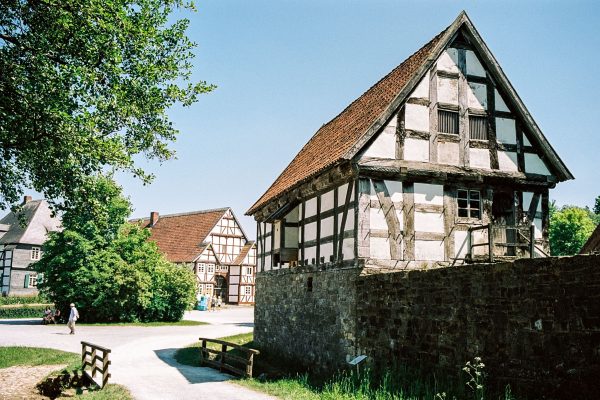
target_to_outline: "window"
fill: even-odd
[[[40,259],[41,249],[40,247],[32,247],[31,250],[31,260],[38,260]]]
[[[246,270],[246,275],[253,275],[253,268],[251,267],[247,267]]]
[[[487,117],[481,116],[469,116],[469,123],[470,139],[477,140],[488,140],[488,128]]]
[[[200,273],[204,273],[205,271],[205,264],[203,263],[199,263],[198,268],[198,272]]]
[[[203,294],[204,292],[204,284],[199,284],[198,286],[198,290],[200,294]]]
[[[211,284],[207,284],[205,285],[206,291],[206,293],[211,293],[213,290],[213,285]]]
[[[38,280],[37,274],[27,273],[25,274],[24,287],[25,288],[35,287],[37,286]]]
[[[466,217],[479,219],[481,216],[481,201],[480,192],[476,190],[458,190],[457,196],[458,208],[458,217]]]
[[[252,287],[250,286],[245,286],[245,295],[252,295]]]
[[[207,268],[207,272],[210,273],[214,273],[215,269],[215,265],[213,264],[208,264]]]
[[[455,134],[459,134],[459,117],[457,112],[448,111],[444,110],[438,110],[438,132],[444,133]]]

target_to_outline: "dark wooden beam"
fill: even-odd
[[[403,182],[403,198],[404,236],[404,249],[403,260],[415,260],[415,248],[414,237],[415,233],[414,226],[414,184],[411,182]]]
[[[455,216],[457,216],[456,207],[456,188],[445,184],[444,189],[443,207],[444,223],[444,241],[445,261],[451,261],[455,256],[455,243],[453,229],[455,225]]]
[[[405,108],[404,106],[400,108],[397,116],[396,139],[395,159],[404,159],[404,146],[406,134],[405,129]]]
[[[429,162],[437,162],[437,146],[438,118],[438,100],[437,75],[443,71],[437,71],[435,66],[430,70],[429,89],[429,98],[430,102],[429,107]]]
[[[466,77],[466,53],[464,49],[458,49],[458,67],[460,72],[458,82],[459,121],[459,135],[460,139],[459,150],[459,164],[463,166],[469,166],[469,128],[468,97],[468,92],[470,89]]]
[[[344,202],[344,205],[341,222],[340,229],[341,232],[345,232],[345,229],[351,202],[352,202],[352,197],[354,190],[353,183],[355,182],[351,180],[348,184],[347,191]],[[338,247],[337,258],[338,261],[342,261],[343,237],[341,237],[339,241]]]
[[[487,81],[486,88],[487,94],[488,124],[487,131],[489,147],[490,159],[490,165],[491,169],[495,170],[499,170],[499,163],[497,150],[496,129],[496,122],[495,118],[493,114],[493,110],[495,110],[495,88],[493,84],[491,77],[488,72],[487,77]]]
[[[370,227],[370,179],[366,178],[360,177],[358,181],[358,201],[357,214],[358,220],[356,225],[357,231],[357,258],[368,258],[370,255],[369,231]]]
[[[402,259],[401,248],[401,238],[402,240],[400,225],[396,211],[388,190],[383,180],[374,180],[372,181],[387,224],[390,237],[389,244],[390,242],[390,253],[392,259]]]

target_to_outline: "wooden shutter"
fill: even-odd
[[[29,279],[30,275],[31,274],[27,273],[25,274],[24,287],[25,288],[29,288]]]

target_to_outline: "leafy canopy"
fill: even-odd
[[[563,255],[573,255],[578,253],[589,237],[595,228],[594,216],[589,209],[573,206],[565,206],[559,209],[553,203],[550,208],[550,215],[549,238],[551,251],[552,255],[558,256]]]
[[[180,0],[2,0],[0,8],[0,208],[16,204],[26,188],[33,188],[62,208],[68,209],[89,186],[89,177],[108,170],[119,170],[128,172],[148,183],[152,177],[134,164],[136,154],[162,161],[174,156],[168,145],[178,134],[165,112],[175,104],[190,105],[197,100],[198,95],[212,90],[213,86],[204,82],[192,83],[190,73],[194,45],[185,34],[189,21],[185,19],[174,20],[170,17],[176,9],[193,10],[193,4]]]
[[[190,270],[170,263],[161,255],[155,243],[148,240],[150,233],[138,225],[126,223],[125,219],[130,210],[128,201],[122,197],[120,188],[108,178],[100,177],[93,186],[96,190],[95,196],[105,201],[90,207],[77,207],[64,213],[63,219],[64,231],[51,233],[49,240],[45,243],[43,257],[33,266],[37,271],[44,274],[43,282],[39,285],[40,290],[63,311],[67,312],[69,302],[75,302],[80,310],[82,320],[91,322],[176,321],[182,318],[184,312],[195,301],[195,278]]]

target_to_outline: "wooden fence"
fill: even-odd
[[[108,372],[108,368],[111,363],[109,360],[109,355],[111,350],[85,341],[81,341],[82,349],[82,369],[84,374],[101,388],[102,388],[107,384],[110,373]],[[96,378],[96,372],[101,373],[101,377]],[[99,351],[103,355],[98,355]],[[98,364],[99,361],[100,367]]]
[[[259,354],[258,350],[248,348],[232,343],[216,339],[199,338],[202,344],[200,351],[200,366],[207,365],[217,368],[221,371],[225,370],[244,377],[252,377],[252,373],[254,356]],[[207,343],[214,343],[221,346],[220,350],[212,349],[207,347]],[[243,356],[228,353],[228,348],[237,350]],[[233,362],[242,365],[241,368],[231,365]],[[215,358],[211,359],[210,354],[215,354]]]

